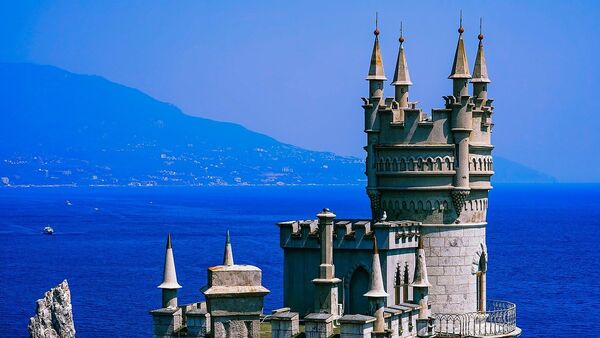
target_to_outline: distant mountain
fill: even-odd
[[[137,90],[114,83],[100,77],[74,74],[54,67],[28,64],[0,64],[0,110],[2,119],[0,126],[0,183],[15,185],[168,185],[345,184],[365,184],[363,159],[339,156],[332,153],[311,151],[279,142],[272,138],[249,130],[237,124],[221,122],[186,115],[173,105],[159,101]],[[496,160],[496,182],[526,179],[537,182],[547,180],[546,176],[509,161]]]
[[[240,125],[215,121],[186,115],[173,105],[158,101],[143,93],[96,76],[77,75],[54,67],[28,64],[0,64],[0,110],[2,118],[0,125],[0,177],[12,184],[68,184],[169,185],[306,184],[362,184],[365,179],[362,159],[338,156],[333,153],[310,151],[279,142],[270,137],[250,131]]]

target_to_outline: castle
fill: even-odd
[[[368,75],[369,93],[363,100],[367,155],[366,159],[367,193],[370,199],[371,215],[370,219],[339,219],[328,209],[323,209],[314,220],[287,221],[279,223],[280,243],[284,253],[284,307],[267,316],[262,313],[262,299],[269,292],[261,284],[261,271],[257,267],[234,264],[230,241],[227,235],[223,264],[208,269],[209,284],[204,293],[206,301],[178,307],[176,295],[178,287],[169,237],[165,262],[162,309],[152,311],[155,337],[200,337],[208,334],[214,337],[260,337],[262,327],[270,323],[270,333],[261,336],[293,337],[301,333],[308,337],[328,337],[337,334],[341,337],[517,337],[522,332],[516,325],[516,305],[510,302],[487,300],[486,295],[487,250],[485,232],[489,190],[493,167],[491,136],[493,105],[487,94],[489,82],[481,31],[473,72],[469,68],[463,38],[462,17],[451,74],[452,94],[444,97],[444,108],[433,109],[429,117],[409,99],[409,89],[412,84],[402,34],[393,78],[394,97],[384,97],[385,74],[379,43],[379,30],[376,25],[374,42]],[[469,95],[469,81],[473,91]]]

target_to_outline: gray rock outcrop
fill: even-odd
[[[62,283],[46,292],[43,298],[37,300],[36,316],[31,317],[29,322],[28,329],[31,338],[70,338],[75,337],[75,329],[73,319],[70,290],[66,279]]]

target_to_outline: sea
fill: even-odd
[[[152,337],[150,310],[161,306],[161,292],[156,286],[161,282],[166,236],[171,233],[179,283],[183,286],[179,293],[180,304],[197,302],[202,299],[201,288],[206,285],[207,267],[221,264],[226,230],[230,230],[235,262],[259,266],[263,272],[263,283],[271,291],[265,300],[265,313],[282,306],[282,251],[279,245],[277,221],[314,218],[318,211],[327,206],[341,218],[359,218],[369,216],[369,203],[363,187],[170,187],[0,188],[0,337],[27,337],[27,324],[35,309],[35,302],[49,289],[67,278],[71,291],[77,337]],[[517,325],[524,330],[522,337],[600,337],[600,184],[555,184],[551,185],[498,185],[490,192],[487,235],[489,258],[487,281],[489,299],[507,300],[517,304]],[[42,235],[42,230],[48,224],[56,230],[53,236]]]

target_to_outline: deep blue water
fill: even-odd
[[[151,333],[151,319],[147,311],[160,306],[160,290],[156,288],[161,279],[166,233],[172,231],[178,278],[183,287],[180,291],[180,304],[201,300],[200,288],[206,283],[206,267],[221,263],[225,229],[231,229],[235,262],[256,265],[263,269],[264,284],[271,290],[265,305],[267,310],[282,306],[282,252],[278,245],[277,221],[312,218],[324,206],[330,207],[340,218],[365,217],[368,213],[368,201],[362,187],[244,187],[240,188],[64,188],[0,189],[0,337],[25,337],[29,317],[34,313],[35,301],[47,290],[67,277],[71,288],[77,337],[148,337]],[[552,185],[548,186],[498,186],[491,192],[487,243],[489,252],[488,297],[517,302],[518,324],[524,331],[523,337],[596,337],[600,331],[600,209],[600,185]],[[47,222],[56,229],[56,236],[43,236],[39,232]],[[65,206],[66,199],[72,201],[72,206]]]

